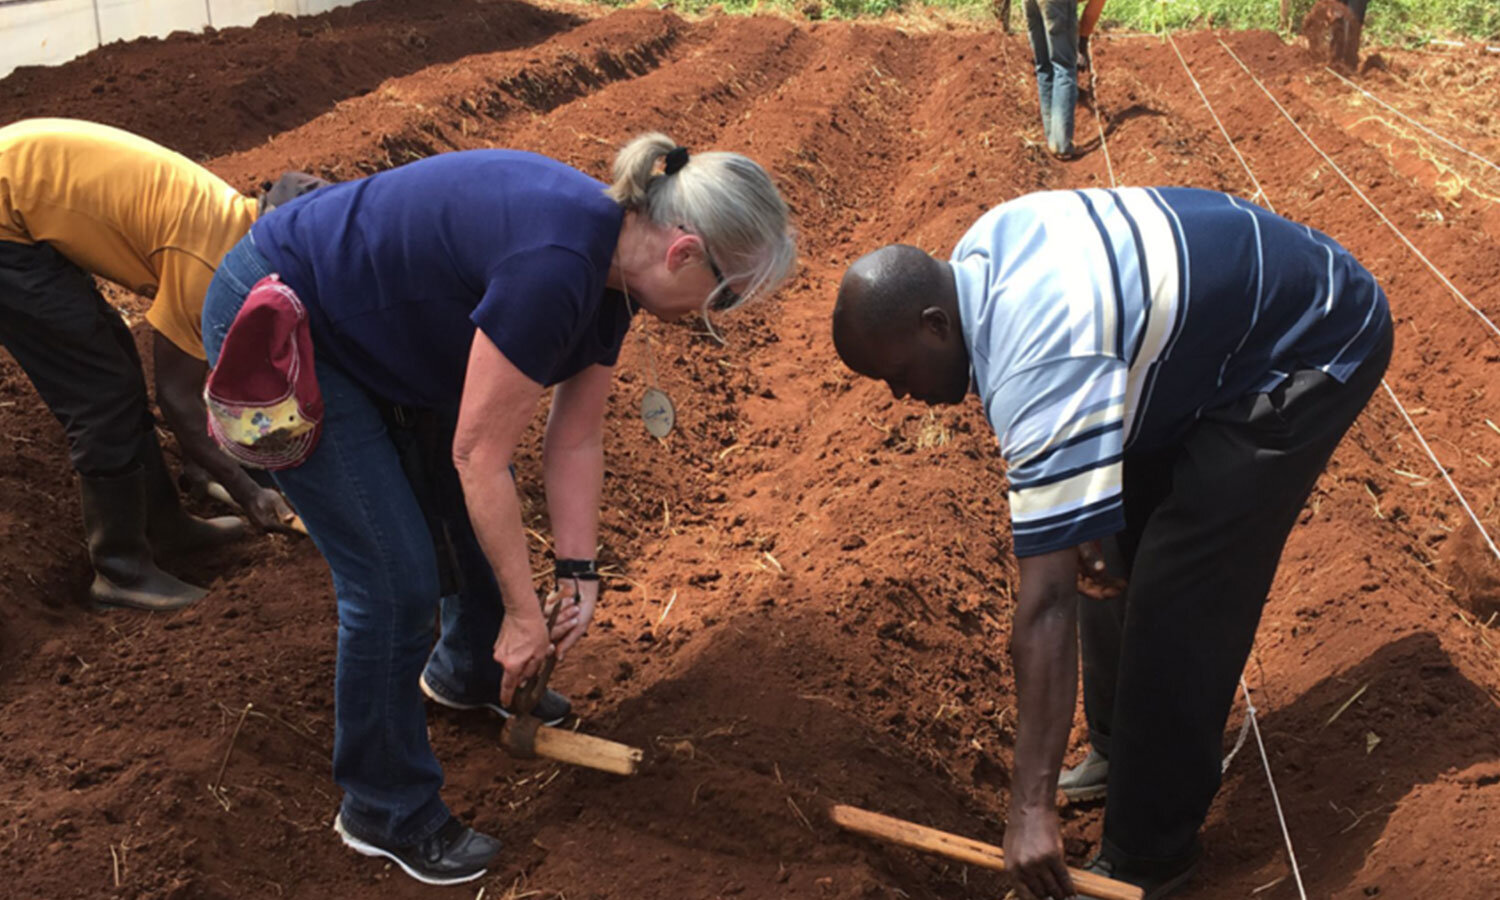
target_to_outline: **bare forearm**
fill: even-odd
[[[478,453],[457,465],[473,528],[482,548],[494,570],[501,589],[507,615],[539,613],[531,577],[529,557],[521,522],[519,500],[506,461],[487,458],[487,454]]]
[[[1018,690],[1018,726],[1013,778],[1013,801],[1015,805],[1052,808],[1058,776],[1071,727],[1077,691],[1077,633],[1076,592],[1070,583],[1066,587],[1045,583],[1028,586],[1023,576],[1011,644],[1011,652]]]
[[[1081,17],[1079,33],[1082,38],[1089,38],[1094,31],[1104,5],[1104,0],[1089,0]]]
[[[575,559],[593,559],[596,554],[598,519],[604,469],[603,444],[596,441],[582,446],[558,447],[549,443],[544,452],[544,477],[548,509],[558,558]]]
[[[239,464],[222,452],[207,430],[207,413],[200,395],[159,381],[157,392],[158,404],[168,427],[172,430],[186,459],[200,466],[215,481],[222,485],[241,504],[259,488]]]

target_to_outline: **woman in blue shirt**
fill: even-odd
[[[331,567],[339,611],[334,777],[345,791],[336,831],[357,852],[389,858],[423,882],[446,884],[478,878],[500,848],[499,842],[458,822],[438,796],[443,773],[428,744],[422,694],[448,707],[500,709],[553,651],[563,659],[590,626],[599,588],[592,574],[603,473],[603,417],[614,365],[635,307],[668,321],[706,309],[725,310],[778,287],[796,257],[787,209],[760,166],[737,153],[690,154],[659,133],[634,139],[617,154],[612,187],[551,159],[517,151],[481,150],[444,154],[311,194],[266,215],[223,261],[204,305],[205,345],[213,363],[250,288],[272,272],[297,294],[307,312],[324,411],[318,444],[303,463],[275,474]],[[546,387],[554,387],[544,444],[544,480],[560,574],[582,574],[550,632],[533,581],[510,463]],[[546,720],[567,714],[567,701],[550,694],[536,712]],[[432,621],[441,595],[442,637],[431,648]]]

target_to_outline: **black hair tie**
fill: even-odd
[[[674,175],[684,167],[689,161],[689,152],[687,148],[679,145],[670,150],[665,156],[665,174],[669,176]]]

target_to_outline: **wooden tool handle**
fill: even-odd
[[[903,820],[844,805],[834,805],[830,812],[830,819],[839,827],[873,838],[940,855],[983,868],[999,871],[1006,869],[1003,849],[999,847]],[[1142,888],[1070,867],[1069,872],[1077,889],[1087,896],[1103,900],[1143,900]]]
[[[529,750],[537,756],[565,763],[623,775],[633,775],[644,756],[641,749],[578,732],[545,726],[536,728]],[[502,741],[508,748],[513,746],[509,733],[517,719],[506,721]]]

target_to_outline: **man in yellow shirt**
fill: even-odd
[[[98,275],[153,300],[146,318],[155,331],[153,347],[158,404],[188,459],[225,487],[258,528],[285,527],[292,514],[278,493],[262,487],[217,447],[207,433],[202,390],[207,371],[200,329],[203,298],[219,261],[246,233],[258,215],[258,204],[191,160],[138,136],[106,126],[66,119],[35,119],[0,128],[0,341],[14,356],[66,430],[72,463],[80,475],[85,527],[96,576],[90,594],[99,603],[157,610],[186,606],[205,592],[156,568],[152,551],[192,550],[236,539],[245,529],[233,516],[204,521],[184,513],[157,441],[141,364],[130,330],[97,290],[90,275]]]

